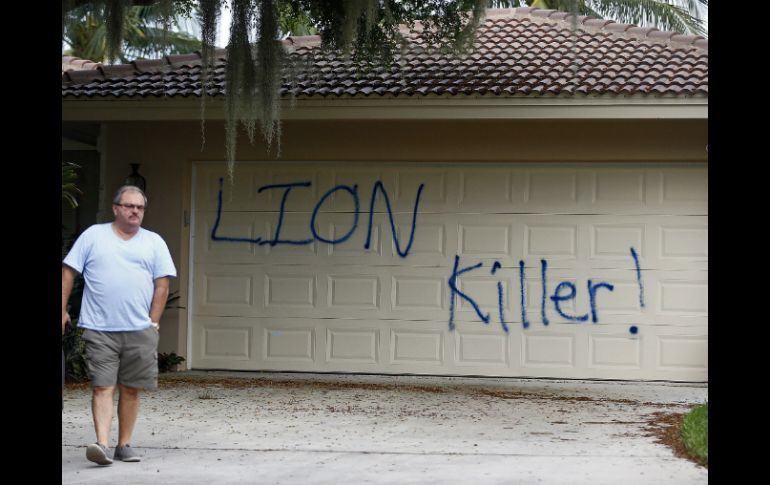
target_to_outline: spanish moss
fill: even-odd
[[[250,0],[232,0],[232,19],[229,43],[227,47],[227,59],[225,74],[227,95],[225,101],[225,122],[226,152],[228,176],[232,184],[234,180],[234,168],[236,152],[238,120],[244,122],[250,137],[253,137],[253,119],[250,126],[248,114],[253,113],[256,100],[255,66],[249,37],[253,23],[253,11]]]
[[[106,44],[107,50],[107,57],[109,61],[113,61],[119,58],[122,51],[122,43],[124,27],[124,19],[127,8],[131,6],[130,0],[105,0],[105,12],[107,32]]]
[[[205,144],[205,108],[210,71],[215,65],[214,51],[217,33],[217,27],[223,0],[200,0],[199,9],[199,20],[201,27],[202,46],[201,47],[201,72],[200,76],[201,88],[201,151],[203,151]]]
[[[257,86],[259,103],[257,116],[260,122],[260,130],[267,144],[268,152],[275,135],[280,135],[280,109],[281,69],[284,55],[281,42],[277,41],[279,36],[277,12],[273,0],[262,0],[258,22],[259,39],[257,53]]]
[[[331,53],[347,57],[360,76],[385,71],[393,73],[404,72],[403,53],[408,46],[460,56],[471,52],[477,29],[487,7],[533,7],[572,11],[573,30],[577,31],[576,14],[610,18],[618,22],[653,25],[662,30],[673,30],[685,33],[705,34],[698,8],[708,6],[707,0],[231,0],[230,40],[226,48],[224,108],[225,116],[225,151],[229,179],[233,184],[238,130],[241,124],[252,144],[258,127],[268,153],[275,145],[277,158],[281,150],[282,82],[288,87],[287,103],[293,106],[299,76],[309,82],[321,74],[313,64],[314,60]],[[62,39],[71,34],[68,27],[76,10],[81,17],[84,11],[96,12],[106,28],[106,58],[111,61],[122,57],[126,11],[134,5],[157,6],[164,32],[170,29],[172,21],[178,13],[189,17],[196,7],[202,36],[200,77],[201,113],[201,151],[205,145],[206,98],[211,95],[213,72],[216,66],[215,45],[220,12],[226,6],[223,0],[62,0]],[[287,53],[281,40],[282,35],[318,33],[321,39],[320,48]]]

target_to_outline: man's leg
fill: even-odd
[[[86,449],[86,459],[100,465],[109,465],[113,463],[113,459],[109,455],[109,437],[113,413],[113,397],[117,379],[119,348],[116,336],[107,332],[102,332],[85,329],[82,337],[85,343],[87,370],[91,379],[92,389],[92,412],[97,439],[97,443],[89,445]]]
[[[156,389],[158,369],[157,356],[158,332],[152,327],[139,331],[125,332],[125,341],[121,354],[121,359],[118,377],[118,385],[120,393],[118,405],[119,435],[114,458],[125,462],[139,462],[140,458],[130,445],[139,410],[139,394],[141,389]]]
[[[131,442],[131,438],[139,411],[139,389],[119,384],[120,395],[119,393],[118,411],[119,431],[118,446],[122,447]]]
[[[113,408],[113,398],[114,386],[106,387],[97,387],[93,387],[92,404],[92,411],[96,434],[97,438],[97,442],[107,446],[109,445],[109,435],[111,424]]]

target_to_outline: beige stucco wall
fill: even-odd
[[[287,121],[282,125],[281,155],[277,160],[319,161],[516,162],[703,162],[707,160],[707,120],[594,121],[590,120],[555,121],[385,121],[346,120],[342,121]],[[162,323],[160,351],[186,355],[188,228],[184,225],[185,211],[189,214],[191,169],[193,161],[224,161],[224,129],[221,121],[207,123],[205,149],[201,151],[200,123],[196,121],[174,122],[109,122],[102,125],[100,141],[105,198],[102,202],[100,216],[103,221],[111,220],[110,198],[130,172],[129,163],[141,163],[140,172],[147,178],[147,194],[150,201],[143,226],[161,234],[168,244],[180,276],[172,282],[172,290],[180,290],[179,309],[167,310]],[[239,160],[276,161],[275,151],[267,154],[260,139],[250,146],[246,134],[241,134],[237,156]]]

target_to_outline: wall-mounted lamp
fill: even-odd
[[[144,192],[146,192],[146,180],[143,176],[138,173],[139,163],[131,163],[132,171],[130,175],[126,178],[124,183],[127,185],[131,185],[135,186],[139,188]]]

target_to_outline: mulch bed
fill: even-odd
[[[279,380],[263,378],[248,378],[208,376],[196,376],[176,375],[170,373],[165,375],[161,374],[158,381],[158,389],[169,389],[194,386],[214,386],[229,389],[276,388],[294,388],[328,390],[346,390],[351,389],[393,391],[422,392],[439,394],[447,392],[445,387],[405,384],[385,384],[350,382],[331,382],[304,380]],[[67,383],[65,389],[86,389],[90,387],[89,382],[83,383]]]
[[[651,416],[646,427],[643,429],[647,432],[646,436],[654,437],[656,442],[663,444],[671,449],[675,456],[689,460],[708,469],[708,464],[689,454],[680,436],[680,431],[685,413],[655,412]]]

